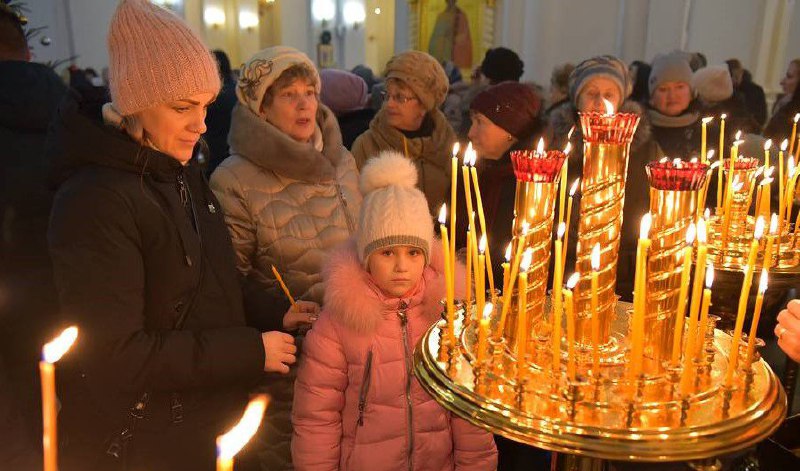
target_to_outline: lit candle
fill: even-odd
[[[465,313],[469,312],[472,299],[472,245],[471,226],[468,226],[466,234],[466,252],[465,285]]]
[[[686,237],[686,246],[683,251],[683,264],[682,269],[677,312],[675,322],[671,360],[672,366],[677,366],[680,362],[681,345],[683,334],[686,308],[692,263],[693,246],[696,230],[694,223],[690,223]]]
[[[453,298],[453,294],[454,288],[452,266],[450,261],[449,242],[448,234],[446,225],[447,215],[447,208],[445,203],[441,207],[439,215],[440,230],[444,255],[444,262],[446,293],[447,332],[447,334],[452,346],[455,344],[455,324]]]
[[[600,358],[600,333],[599,310],[598,293],[599,289],[598,274],[600,263],[600,246],[597,242],[593,248],[591,254],[591,310],[592,314],[591,327],[591,331],[593,350],[593,367],[592,371],[594,376],[599,376]]]
[[[762,269],[760,279],[758,291],[754,308],[754,312],[748,336],[748,341],[746,353],[746,364],[748,367],[752,365],[754,354],[755,344],[755,340],[757,336],[757,330],[763,304],[763,298],[768,286],[768,269]]]
[[[563,295],[567,321],[567,344],[568,350],[567,371],[569,379],[573,382],[576,378],[576,366],[575,343],[575,321],[573,295],[573,290],[579,279],[580,275],[574,272],[567,281],[566,287],[562,292]]]
[[[705,288],[703,292],[703,297],[701,305],[700,318],[696,346],[695,357],[698,361],[702,358],[702,354],[704,349],[704,341],[707,329],[708,329],[708,311],[710,303],[711,287],[713,283],[714,275],[714,268],[713,263],[708,263],[706,274]],[[706,300],[707,297],[709,301]]]
[[[784,167],[784,153],[788,144],[788,142],[785,138],[780,145],[778,169],[779,191],[779,213],[778,211],[779,219],[779,234],[783,235],[783,227],[785,208],[784,190],[785,186]]]
[[[512,244],[510,241],[505,250],[504,257],[505,261],[501,264],[503,271],[503,295],[509,289],[508,287],[510,271],[510,263],[512,255]]]
[[[652,221],[652,217],[649,212],[642,218],[640,225],[640,235],[637,247],[634,287],[634,312],[632,321],[631,350],[631,373],[633,378],[637,378],[642,372],[642,368],[644,347],[644,323],[646,300],[647,253],[651,244],[649,237],[649,233]]]
[[[525,359],[527,352],[528,333],[527,306],[527,272],[530,267],[532,260],[532,253],[527,251],[521,263],[518,279],[518,293],[517,346],[517,366],[518,378],[522,378],[525,370]]]
[[[789,154],[794,156],[794,144],[797,133],[797,124],[800,119],[800,113],[794,115],[790,141],[790,145]]]
[[[697,227],[697,241],[698,243],[696,264],[694,274],[694,281],[692,287],[692,292],[690,308],[690,319],[696,322],[699,318],[700,304],[703,285],[702,277],[706,269],[707,249],[706,241],[707,241],[706,223],[705,219],[699,219]]]
[[[450,249],[450,258],[453,265],[453,272],[455,272],[455,252],[456,233],[457,193],[457,177],[458,155],[460,148],[460,143],[458,141],[453,145],[451,161],[451,193],[450,232],[451,237],[449,249]]]
[[[473,214],[473,209],[471,191],[471,186],[469,172],[470,164],[474,164],[475,152],[470,141],[469,142],[463,156],[462,177],[464,186],[466,207],[468,216]],[[475,231],[475,227],[474,223],[470,226],[473,228],[473,232]]]
[[[766,187],[764,188],[762,196],[763,199],[762,208],[765,212],[760,214],[767,218],[771,212],[771,183],[773,179],[771,178],[772,172],[768,174],[766,169],[765,172],[765,177],[770,177]],[[772,168],[770,164],[770,151],[772,144],[771,138],[764,145],[764,168],[768,169]]]
[[[487,237],[488,233],[484,212],[478,178],[477,172],[475,166],[475,156],[473,155],[472,165],[470,168],[476,199],[476,203],[481,229],[482,237]],[[485,256],[485,268],[488,273],[489,289],[490,293],[494,298],[494,283],[493,270],[490,251],[486,249]],[[482,267],[480,271],[484,271]]]
[[[701,124],[702,128],[701,129],[701,162],[706,163],[707,161],[707,124],[714,119],[711,117],[703,117]]]
[[[269,397],[265,394],[259,394],[249,402],[239,422],[226,433],[217,437],[217,452],[216,471],[233,471],[234,457],[247,443],[257,431],[261,423],[265,411],[269,403]]]
[[[561,248],[562,244],[562,238],[565,233],[565,223],[561,222],[558,227],[557,234],[557,238],[555,242],[554,254],[555,260],[554,267],[553,288],[552,292],[553,298],[553,320],[551,341],[552,347],[552,353],[553,373],[558,374],[560,370],[561,335],[562,313],[563,310],[562,301],[563,269]]]
[[[559,217],[558,219],[559,223],[564,222],[566,189],[568,172],[568,157],[571,150],[571,143],[568,142],[564,149],[564,152],[567,157],[562,165],[559,184]],[[540,154],[543,154],[544,141],[540,138],[541,151],[537,150]]]
[[[510,308],[512,289],[510,289],[510,285],[517,276],[520,265],[523,252],[530,249],[525,249],[525,243],[529,229],[529,225],[526,221],[521,224],[522,228],[522,234],[518,237],[517,248],[511,265],[509,279],[509,288],[503,295],[503,306],[502,304],[500,319],[497,326],[497,329],[494,333],[495,338],[500,338],[504,330],[507,315]]]
[[[730,214],[733,197],[734,194],[739,192],[744,185],[744,182],[740,182],[737,176],[730,185],[727,186],[725,194],[726,194],[723,215],[721,219],[722,228],[721,241],[721,249],[719,253],[720,257],[725,252],[727,245],[730,222]]]
[[[481,237],[478,247],[479,253],[478,258],[478,262],[476,265],[476,306],[477,312],[482,312],[486,302],[486,277],[485,270],[486,258],[485,254],[486,248],[486,237],[484,233]]]
[[[69,349],[77,338],[78,332],[77,327],[72,326],[67,328],[56,338],[42,347],[42,359],[39,363],[39,367],[41,386],[43,426],[43,455],[45,471],[58,471],[57,451],[58,447],[57,436],[57,411],[55,385],[55,364]]]
[[[758,249],[760,240],[763,234],[764,228],[764,222],[763,218],[759,217],[756,222],[753,240],[752,240],[748,257],[747,264],[744,268],[744,280],[741,289],[735,326],[731,346],[731,352],[725,378],[725,386],[730,387],[732,384],[739,357],[738,352],[738,347],[741,340],[746,311]]]
[[[725,124],[726,114],[721,114],[721,120],[719,138],[719,143],[718,150],[720,154],[719,157],[719,161],[724,164],[724,156],[725,142],[724,144]],[[717,205],[717,212],[719,213],[722,208],[721,200],[722,196],[723,166],[724,165],[720,165],[718,172],[718,182]]]
[[[696,219],[700,218],[706,205],[708,189],[710,185],[711,177],[715,168],[720,166],[721,162],[715,160],[708,168],[706,172],[708,177],[698,192],[698,197]],[[710,161],[715,156],[715,150],[708,150],[707,157],[707,161]]]
[[[566,221],[567,229],[570,225],[572,208],[575,194],[580,182],[580,178],[576,178],[570,188],[569,194],[569,198],[567,206],[567,210]],[[563,275],[564,268],[563,264],[567,263],[566,262],[567,248],[568,245],[569,231],[565,230],[564,237],[564,241],[562,247],[562,265],[561,269]]]
[[[488,348],[487,347],[487,343],[491,314],[493,310],[493,303],[487,303],[484,307],[483,311],[481,311],[481,317],[479,322],[477,354],[476,356],[477,360],[477,366],[481,366],[485,361]]]
[[[786,225],[790,225],[795,192],[795,187],[797,179],[800,174],[800,167],[795,167],[795,158],[790,156],[787,163],[787,181],[784,198],[786,209],[785,219]]]
[[[774,248],[774,242],[777,234],[778,228],[778,218],[777,214],[773,213],[771,217],[770,222],[769,232],[766,239],[766,245],[762,267],[768,269],[772,267],[772,255]]]

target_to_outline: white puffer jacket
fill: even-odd
[[[320,272],[330,250],[349,238],[356,226],[361,200],[358,184],[358,172],[352,155],[344,148],[336,118],[328,108],[320,104],[317,116],[317,124],[321,132],[322,146],[296,141],[240,104],[233,109],[229,142],[232,155],[215,170],[211,178],[211,187],[222,205],[237,257],[237,267],[242,274],[264,286],[273,297],[284,296],[270,269],[274,263],[294,297],[322,303],[323,287]]]

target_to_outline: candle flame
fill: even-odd
[[[727,114],[724,113],[720,115],[721,119],[721,120],[725,120],[727,118]]]
[[[764,148],[765,151],[769,151],[772,145],[772,141],[773,140],[769,139],[764,143],[763,149]]]
[[[715,169],[721,165],[721,161],[717,160],[710,165],[709,170],[710,171]]]
[[[713,159],[715,155],[715,149],[711,149],[707,151],[706,156],[707,160],[709,160],[709,161]]]
[[[577,189],[580,182],[580,177],[579,177],[575,179],[571,187],[570,186],[569,196],[572,198],[577,190]]]
[[[696,157],[694,157],[690,159],[690,163],[694,163],[693,164],[698,162],[698,158]],[[708,152],[707,155],[708,157]]]
[[[649,234],[652,223],[652,216],[648,211],[642,218],[640,224],[640,239],[647,239]]]
[[[527,272],[529,269],[532,263],[533,249],[528,247],[523,254],[520,264],[520,272]]]
[[[615,111],[613,103],[612,103],[608,100],[604,98],[603,97],[603,101],[606,112],[606,115],[613,115]]]
[[[686,237],[686,241],[688,245],[692,245],[696,237],[696,234],[697,230],[695,225],[692,221],[689,226],[687,230]]]
[[[703,216],[706,220],[710,219],[710,209],[708,208],[706,208],[704,212]]]
[[[796,113],[793,119],[793,122],[796,123],[799,121],[800,121],[800,113]]]
[[[739,130],[735,133],[735,140],[738,141],[741,139],[742,132],[743,131]]]
[[[522,235],[525,236],[527,235],[530,229],[530,225],[527,221],[523,221],[521,225],[521,227]]]
[[[704,117],[702,120],[703,124],[706,124],[710,122],[715,118],[712,117]]]
[[[479,242],[479,250],[481,254],[485,253],[487,244],[486,234],[483,234],[480,239]]]
[[[787,166],[789,174],[793,173],[793,172],[795,168],[795,162],[793,156],[788,157]]]
[[[714,266],[712,262],[709,262],[706,269],[705,280],[705,284],[706,288],[710,289],[712,286],[714,279]]]
[[[568,279],[566,283],[566,285],[567,289],[571,290],[575,287],[579,280],[580,276],[580,274],[576,272],[571,275]]]
[[[763,235],[765,226],[765,224],[763,216],[759,216],[756,221],[754,233],[754,238],[757,239],[761,239]]]
[[[457,158],[458,154],[460,150],[460,144],[459,142],[455,142],[453,146],[452,153],[453,158]]]
[[[571,142],[567,142],[567,143],[563,151],[565,155],[569,155],[570,151],[571,153],[572,147]]]
[[[494,306],[492,302],[489,302],[485,304],[482,314],[482,318],[488,320],[490,319]]]
[[[439,213],[438,220],[441,225],[445,224],[447,220],[447,207],[445,202],[441,207]]]
[[[565,222],[560,222],[557,229],[557,237],[560,241],[561,240],[566,230],[566,226]]]
[[[70,326],[61,332],[61,334],[50,342],[44,345],[42,352],[43,360],[44,361],[51,364],[57,362],[69,349],[73,344],[77,337],[78,333],[78,329],[74,326]]]
[[[672,162],[674,164],[672,165],[679,168],[681,167],[683,163],[681,159],[679,158],[674,158]]]
[[[758,168],[754,174],[752,179],[756,179],[764,173],[764,168],[763,166]]]
[[[536,151],[537,154],[543,154],[545,149],[545,145],[543,137],[540,137],[540,138],[537,144]]]
[[[239,422],[226,433],[217,438],[218,456],[224,459],[232,459],[247,443],[259,428],[265,411],[269,402],[269,400],[266,394],[260,394],[249,402]]]
[[[772,213],[770,224],[770,229],[769,231],[771,235],[773,235],[777,234],[778,228],[778,216],[776,213]]]
[[[764,173],[765,177],[770,178],[773,176],[775,168],[774,166],[771,166],[767,169],[766,169]]]
[[[507,263],[511,261],[512,251],[512,244],[513,243],[509,242],[505,250],[504,257],[505,255],[505,260]]]
[[[766,268],[762,268],[759,284],[758,292],[763,295],[767,289],[768,285],[768,271]]]
[[[697,228],[697,239],[699,244],[705,244],[707,239],[706,238],[707,234],[706,233],[706,223],[704,218],[702,218],[698,221]]]
[[[659,161],[659,163],[667,163],[669,159],[668,158],[667,156],[663,156]]]
[[[738,192],[743,188],[744,184],[745,183],[739,180],[739,176],[737,175],[734,180],[733,184],[733,188],[732,188],[734,193]]]
[[[570,129],[568,133],[567,139],[570,140],[572,140],[571,139],[576,128],[576,127],[574,124]]]
[[[786,151],[788,146],[788,139],[784,139],[781,143],[780,146],[780,150],[782,151]]]
[[[593,248],[591,254],[591,267],[593,271],[598,271],[600,264],[600,244],[596,243]]]

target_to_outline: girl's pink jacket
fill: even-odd
[[[333,254],[323,274],[326,282],[324,309],[305,340],[303,360],[296,380],[293,413],[294,435],[292,445],[293,462],[297,470],[431,471],[468,470],[495,470],[497,465],[497,454],[492,435],[450,414],[425,392],[413,376],[412,357],[414,348],[423,334],[440,316],[439,300],[445,296],[441,243],[437,241],[431,249],[431,265],[425,268],[422,280],[409,296],[401,298],[386,298],[375,285],[358,260],[353,243]]]

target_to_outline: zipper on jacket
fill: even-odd
[[[183,173],[183,169],[181,169],[178,174],[177,177],[178,190],[181,202],[184,207],[187,207],[189,200],[189,191],[184,179]]]
[[[346,197],[342,189],[341,185],[337,182],[335,184],[337,195],[342,206],[345,216],[346,222],[351,235],[354,231],[354,225],[350,213]]]
[[[413,412],[413,401],[411,395],[411,388],[413,379],[412,372],[412,366],[411,351],[408,340],[408,320],[406,310],[409,306],[406,302],[401,300],[397,314],[401,324],[405,363],[406,367],[405,397],[407,405],[408,435],[408,448],[407,452],[408,462],[408,471],[414,470],[413,461],[414,437]]]
[[[358,412],[358,418],[357,422],[358,426],[363,426],[364,422],[364,415],[367,403],[367,397],[371,380],[371,370],[373,355],[371,348],[368,352],[365,364],[362,382],[359,395]]]

